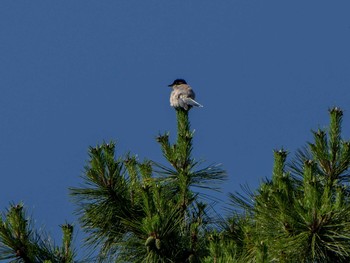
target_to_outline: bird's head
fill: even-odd
[[[187,84],[187,82],[183,79],[175,79],[173,83],[167,86],[172,87],[175,85]]]

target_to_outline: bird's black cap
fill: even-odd
[[[171,87],[175,85],[186,84],[188,83],[183,79],[175,79],[173,83],[167,86]]]

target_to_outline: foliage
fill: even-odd
[[[166,162],[162,164],[149,160],[141,161],[130,153],[116,157],[116,145],[113,141],[89,148],[89,158],[82,179],[82,186],[70,189],[73,200],[77,206],[77,212],[82,229],[86,232],[86,243],[92,254],[97,252],[97,258],[93,258],[92,262],[202,262],[206,263],[247,262],[350,262],[350,191],[349,187],[350,141],[343,140],[341,134],[343,112],[338,108],[331,108],[329,129],[313,131],[313,141],[301,148],[291,160],[287,161],[288,153],[283,149],[274,151],[274,163],[271,179],[266,179],[255,192],[244,186],[243,193],[229,193],[231,209],[226,218],[220,217],[203,196],[204,190],[219,190],[219,183],[226,178],[225,171],[216,165],[205,166],[192,157],[193,137],[188,117],[189,111],[176,108],[177,124],[177,136],[175,144],[170,142],[168,133],[160,134],[157,139]],[[72,244],[73,227],[68,224],[62,225],[63,243],[60,247],[53,244],[46,235],[35,230],[23,207],[19,205],[12,205],[0,219],[0,260],[12,260],[9,262],[76,262]]]
[[[71,246],[72,240],[73,226],[66,224],[61,226],[63,231],[63,243],[61,248],[51,243],[49,238],[42,238],[46,235],[35,230],[31,224],[29,219],[23,207],[20,203],[19,205],[12,205],[5,215],[0,220],[0,260],[11,260],[11,262],[19,262],[32,263],[37,262],[56,263],[72,263],[73,262],[74,253]]]
[[[83,178],[85,184],[79,188],[72,188],[71,193],[78,206],[81,224],[83,228],[88,234],[87,243],[94,248],[99,248],[99,262],[197,262],[207,253],[206,234],[212,222],[208,212],[208,206],[199,200],[199,193],[194,192],[191,188],[196,187],[210,188],[210,182],[219,181],[225,179],[225,173],[217,166],[213,165],[203,168],[197,168],[200,164],[191,156],[193,134],[190,130],[190,125],[188,119],[188,111],[177,109],[178,132],[176,144],[170,144],[168,133],[158,136],[157,140],[160,144],[163,154],[169,165],[165,165],[146,160],[141,163],[136,157],[129,154],[123,157],[115,158],[115,143],[104,143],[100,146],[90,148],[90,160]]]
[[[250,216],[250,223],[255,227],[245,232],[252,235],[256,245],[246,250],[250,261],[261,262],[256,258],[263,245],[266,252],[266,258],[268,262],[348,262],[350,258],[350,225],[349,188],[347,184],[350,152],[349,141],[342,141],[341,134],[342,111],[338,108],[332,108],[330,112],[331,121],[328,133],[324,130],[313,131],[314,141],[297,153],[296,158],[288,164],[286,162],[287,152],[283,150],[275,151],[274,155],[275,159],[272,180],[266,180],[255,193],[248,193],[247,197],[237,194],[231,194],[231,200],[234,205],[243,209],[245,214]]]

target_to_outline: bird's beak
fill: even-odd
[[[169,86],[168,84],[168,87],[172,87],[173,85],[174,84],[170,84]]]

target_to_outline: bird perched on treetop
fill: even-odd
[[[186,110],[189,110],[192,106],[203,107],[203,106],[194,100],[195,98],[195,94],[191,87],[188,85],[184,79],[177,79],[171,84],[167,86],[171,87],[173,90],[170,96],[170,105],[175,108],[182,108]]]

